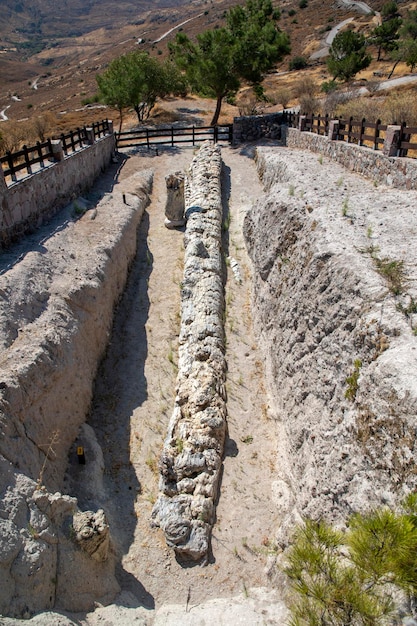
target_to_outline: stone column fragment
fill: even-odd
[[[397,156],[400,145],[401,126],[397,125],[387,125],[386,133],[383,148],[383,154],[386,156]]]
[[[185,225],[184,210],[185,210],[184,197],[184,176],[180,171],[165,177],[167,192],[167,196],[165,210],[165,214],[166,218],[164,223],[167,228],[171,229]]]

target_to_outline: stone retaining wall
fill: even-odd
[[[281,135],[282,113],[272,113],[272,114],[252,116],[243,116],[234,118],[233,127],[233,145],[249,141],[254,141],[261,138],[280,139]]]
[[[0,180],[0,248],[8,246],[26,233],[34,230],[50,218],[62,207],[90,187],[98,176],[107,168],[115,151],[115,138],[114,133],[99,139],[93,144],[71,154],[62,161],[52,163],[24,179],[6,187],[3,180]]]
[[[397,188],[412,189],[417,189],[417,160],[404,157],[391,157],[385,156],[380,152],[364,147],[339,141],[333,141],[324,136],[309,132],[302,132],[297,129],[282,126],[282,137],[286,147],[307,149],[324,155],[338,162],[351,171],[356,172],[372,180],[377,184],[383,184]]]
[[[223,320],[224,310],[223,264],[221,240],[222,231],[221,174],[222,161],[219,148],[205,143],[193,160],[185,185],[185,213],[187,220],[185,239],[185,262],[181,296],[181,322],[176,400],[160,462],[160,493],[152,514],[154,524],[164,531],[167,543],[178,555],[195,560],[207,560],[210,543],[210,535],[215,516],[215,508],[226,430],[226,407],[225,374],[226,370]]]

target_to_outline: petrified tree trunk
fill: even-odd
[[[187,224],[185,236],[185,260],[181,307],[182,307],[176,400],[160,462],[160,493],[152,514],[154,524],[164,530],[167,543],[179,555],[196,560],[207,560],[212,526],[215,518],[215,508],[226,430],[226,411],[224,339],[223,317],[224,305],[221,240],[222,212],[220,183],[221,159],[219,148],[204,144],[194,159],[185,185],[185,199]]]

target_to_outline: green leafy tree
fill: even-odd
[[[399,34],[400,38],[398,48],[393,51],[392,56],[395,60],[395,63],[389,76],[391,77],[398,63],[401,61],[405,62],[410,68],[412,72],[417,64],[417,10],[413,10],[408,12],[407,16],[404,20],[400,29]]]
[[[122,114],[124,109],[131,107],[135,110],[140,124],[148,118],[158,98],[163,98],[170,94],[177,94],[185,92],[185,83],[176,66],[170,62],[163,63],[143,52],[134,51],[113,60],[103,74],[97,76],[100,97],[103,102],[118,109],[120,116],[120,127],[122,123]]]
[[[338,33],[335,37],[329,51],[329,58],[327,62],[327,66],[330,73],[335,79],[339,79],[344,81],[348,81],[360,71],[368,67],[371,61],[371,57],[366,51],[366,42],[363,35],[350,30]]]
[[[381,55],[382,51],[389,53],[398,49],[398,42],[400,37],[399,33],[399,29],[402,23],[402,20],[398,12],[398,6],[395,2],[391,1],[385,4],[384,4],[381,11],[382,23],[373,30],[370,39],[378,48],[377,62],[381,60]]]
[[[243,79],[252,84],[260,83],[265,73],[286,54],[290,51],[288,36],[279,29],[276,23],[280,12],[274,9],[270,0],[248,0],[245,6],[232,7],[226,15],[226,25],[221,28],[205,31],[197,36],[197,41],[192,41],[183,33],[178,33],[174,42],[169,47],[176,64],[183,71],[192,90],[203,95],[216,98],[216,109],[210,125],[216,125],[224,98],[232,98],[237,92]]]

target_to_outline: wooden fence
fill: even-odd
[[[33,166],[39,165],[40,168],[44,168],[48,162],[55,161],[53,146],[54,140],[59,139],[61,142],[64,155],[67,156],[87,145],[89,145],[97,139],[107,134],[110,128],[108,119],[93,123],[90,127],[77,128],[77,130],[57,136],[53,139],[49,139],[44,142],[37,142],[36,146],[28,147],[25,144],[21,150],[14,152],[8,151],[5,155],[0,157],[0,165],[6,180],[16,181],[18,172],[26,169],[26,175],[32,174],[33,170]]]
[[[233,125],[222,125],[224,126],[178,127],[173,126],[162,128],[160,127],[152,129],[148,128],[121,132],[117,134],[117,147],[122,148],[140,146],[144,146],[148,147],[159,145],[168,145],[173,146],[188,143],[192,145],[198,144],[206,140],[211,140],[216,143],[222,141],[231,142],[233,133]]]
[[[338,131],[334,139],[371,148],[374,150],[381,150],[384,144],[387,125],[378,120],[375,122],[368,122],[365,118],[359,121],[355,120],[351,116],[349,119],[337,118],[331,118],[327,115],[322,116],[313,114],[303,116],[303,120],[304,130],[312,132],[321,135],[327,135],[329,131],[329,125],[330,119],[337,119],[339,123]],[[417,127],[409,127],[406,122],[401,123],[400,137],[397,156],[417,158]],[[284,123],[291,127],[299,128],[301,114],[297,113],[284,112]]]

